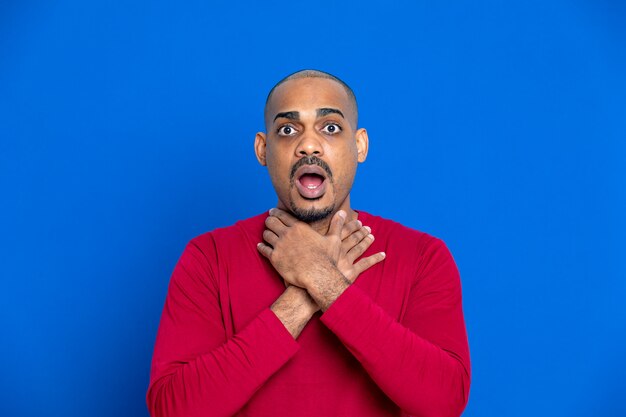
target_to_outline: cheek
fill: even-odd
[[[267,166],[269,175],[275,189],[279,190],[288,188],[290,182],[289,178],[290,168],[289,162],[281,158],[276,158],[274,153],[268,153],[267,160]]]
[[[351,163],[347,162],[342,167],[341,171],[337,173],[337,178],[335,178],[335,182],[336,182],[338,186],[346,187],[350,187],[354,179],[356,167],[356,165]]]
[[[284,169],[284,167],[289,166],[293,162],[289,156],[294,153],[287,148],[283,146],[279,146],[275,143],[271,144],[273,145],[268,145],[266,149],[266,154],[268,166],[271,164],[275,171],[279,171],[280,169]]]
[[[347,147],[343,152],[337,154],[335,160],[337,161],[334,165],[333,175],[335,176],[334,181],[339,184],[351,183],[354,177],[358,163],[356,145],[351,147]]]

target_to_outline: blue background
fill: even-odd
[[[473,368],[472,390],[465,416],[626,416],[626,305],[626,148],[626,6],[622,1],[426,2],[293,2],[93,1],[4,1],[0,6],[0,416],[146,416],[145,395],[154,340],[170,274],[187,241],[195,235],[271,208],[276,201],[265,169],[257,164],[252,147],[255,132],[263,129],[262,109],[267,92],[280,77],[309,66],[337,74],[354,88],[360,103],[360,125],[370,132],[370,156],[357,175],[352,206],[390,218],[445,239],[461,270]]]

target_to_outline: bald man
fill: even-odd
[[[368,151],[368,131],[359,127],[356,97],[348,85],[329,73],[305,69],[282,79],[269,93],[265,109],[266,132],[256,134],[254,148],[259,163],[267,167],[278,202],[271,211],[191,239],[172,274],[155,346],[147,403],[152,416],[460,416],[468,400],[470,381],[470,359],[462,308],[460,278],[454,261],[443,241],[386,219],[352,209],[349,196],[359,163],[365,162]]]

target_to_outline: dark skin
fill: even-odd
[[[384,259],[384,252],[354,262],[374,242],[370,230],[358,222],[356,213],[350,207],[350,192],[358,163],[365,161],[368,145],[367,131],[356,128],[356,110],[342,86],[333,80],[318,78],[288,80],[276,89],[266,109],[266,125],[268,133],[258,133],[255,142],[255,152],[260,163],[267,166],[278,197],[278,208],[270,210],[263,236],[264,242],[258,244],[259,252],[268,259],[288,285],[285,291],[271,307],[273,311],[293,336],[297,337],[313,314],[320,309],[324,311],[351,285],[361,273]],[[290,179],[290,170],[300,158],[312,155],[322,159],[332,171],[332,180],[326,177],[324,194],[314,199],[303,197]],[[294,207],[300,210],[331,210],[330,216],[310,224],[297,220],[288,210]]]

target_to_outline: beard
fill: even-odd
[[[296,206],[294,201],[292,199],[290,202],[290,208],[293,215],[299,220],[308,223],[312,223],[320,221],[325,219],[330,216],[333,212],[336,206],[333,204],[324,208],[315,209],[315,208],[306,209],[302,209]]]

